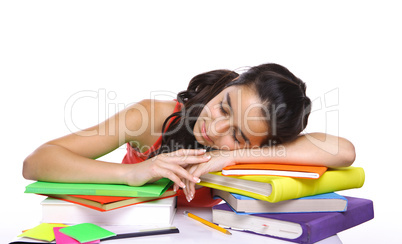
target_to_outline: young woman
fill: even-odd
[[[223,167],[240,162],[271,162],[295,164],[324,165],[330,167],[350,166],[356,157],[353,145],[346,139],[321,133],[299,135],[306,127],[312,101],[305,94],[305,84],[284,67],[277,64],[264,64],[251,68],[240,75],[235,72],[227,70],[215,70],[195,76],[190,82],[188,88],[177,95],[177,101],[144,100],[131,106],[100,124],[82,131],[45,143],[25,159],[23,170],[23,175],[26,179],[59,182],[117,183],[137,186],[165,177],[175,182],[174,189],[183,188],[184,195],[179,196],[179,204],[190,202],[195,206],[210,206],[217,203],[211,199],[209,188],[195,189],[201,175],[214,171],[220,171]],[[122,164],[103,162],[95,159],[114,150],[127,142],[127,152]]]

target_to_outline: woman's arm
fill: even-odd
[[[197,165],[192,165],[188,167],[189,173],[197,177],[209,172],[218,171],[227,166],[237,163],[271,163],[294,164],[317,165],[321,165],[329,167],[344,167],[349,166],[355,161],[355,150],[353,144],[346,139],[322,133],[310,133],[312,134],[300,135],[298,138],[291,142],[279,145],[267,147],[251,149],[242,149],[230,151],[213,151],[209,153],[213,158],[208,162]],[[185,180],[187,186],[184,190],[189,201],[194,197],[195,191],[195,184]]]
[[[25,159],[23,167],[23,175],[26,179],[59,182],[115,183],[134,185],[141,185],[149,181],[164,177],[171,179],[180,186],[184,185],[180,177],[194,182],[198,181],[183,168],[189,164],[209,161],[207,157],[202,156],[205,152],[198,150],[184,150],[158,156],[140,164],[126,165],[99,161],[95,159],[115,149],[126,142],[135,141],[145,146],[155,129],[150,127],[155,123],[150,121],[150,111],[160,116],[159,122],[163,123],[163,117],[168,116],[169,107],[162,104],[156,106],[154,112],[150,107],[152,103],[148,100],[144,100],[120,112],[97,126],[48,142],[41,146]]]
[[[320,165],[330,167],[344,167],[352,165],[355,159],[355,150],[353,144],[349,141],[347,139],[323,133],[311,133],[309,134],[301,135],[292,142],[274,146],[252,149],[248,149],[233,151],[233,160],[237,163],[252,163],[267,162],[289,164]]]

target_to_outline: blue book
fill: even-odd
[[[241,195],[220,190],[214,189],[213,192],[214,197],[223,199],[236,213],[241,214],[270,213],[299,213],[322,212],[345,212],[347,209],[347,198],[344,197],[336,193],[329,193],[305,197],[273,203]]]

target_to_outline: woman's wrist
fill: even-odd
[[[99,165],[94,165],[97,169],[96,171],[92,171],[93,175],[97,178],[93,178],[92,177],[91,182],[95,183],[97,182],[101,183],[114,184],[127,184],[128,182],[128,172],[129,174],[131,167],[132,169],[132,165],[107,162],[102,161],[98,161],[95,163]]]
[[[121,164],[121,166],[119,170],[116,175],[120,180],[122,185],[123,184],[133,186],[140,186],[146,183],[151,180],[150,176],[148,175],[149,171],[146,167],[145,169],[143,163],[137,163],[135,164]],[[145,172],[142,170],[146,170]]]
[[[235,151],[221,150],[213,150],[215,151],[211,151],[208,153],[211,157],[211,161],[215,164],[219,161],[219,165],[223,167],[222,168],[230,165],[234,165],[236,161],[235,160],[236,156]]]

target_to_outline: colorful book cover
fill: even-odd
[[[346,168],[331,169],[327,170],[319,179],[306,179],[275,176],[223,176],[221,172],[214,172],[201,176],[201,181],[199,185],[243,195],[262,200],[272,202],[276,202],[303,197],[355,188],[359,188],[363,186],[365,179],[364,169],[360,167],[344,167]]]
[[[233,212],[227,204],[222,204],[214,206],[212,212],[213,218],[213,222],[222,226],[238,230],[241,230],[255,234],[264,235],[292,242],[308,244],[316,242],[363,223],[374,218],[373,202],[371,200],[351,197],[346,197],[348,201],[348,210],[344,212],[314,213],[299,213],[277,214],[267,214],[239,215]]]
[[[284,176],[300,178],[309,178],[316,179],[320,177],[328,168],[324,166],[317,166],[297,165],[279,164],[257,163],[246,163],[244,164],[238,164],[226,167],[222,169],[222,174],[225,175],[269,175]]]
[[[142,186],[133,186],[114,184],[105,184],[83,183],[67,183],[45,182],[38,181],[28,185],[26,188],[25,193],[48,194],[56,194],[79,195],[91,195],[110,196],[133,197],[158,197],[166,191],[173,183],[167,178],[163,178],[153,183],[148,183]]]

